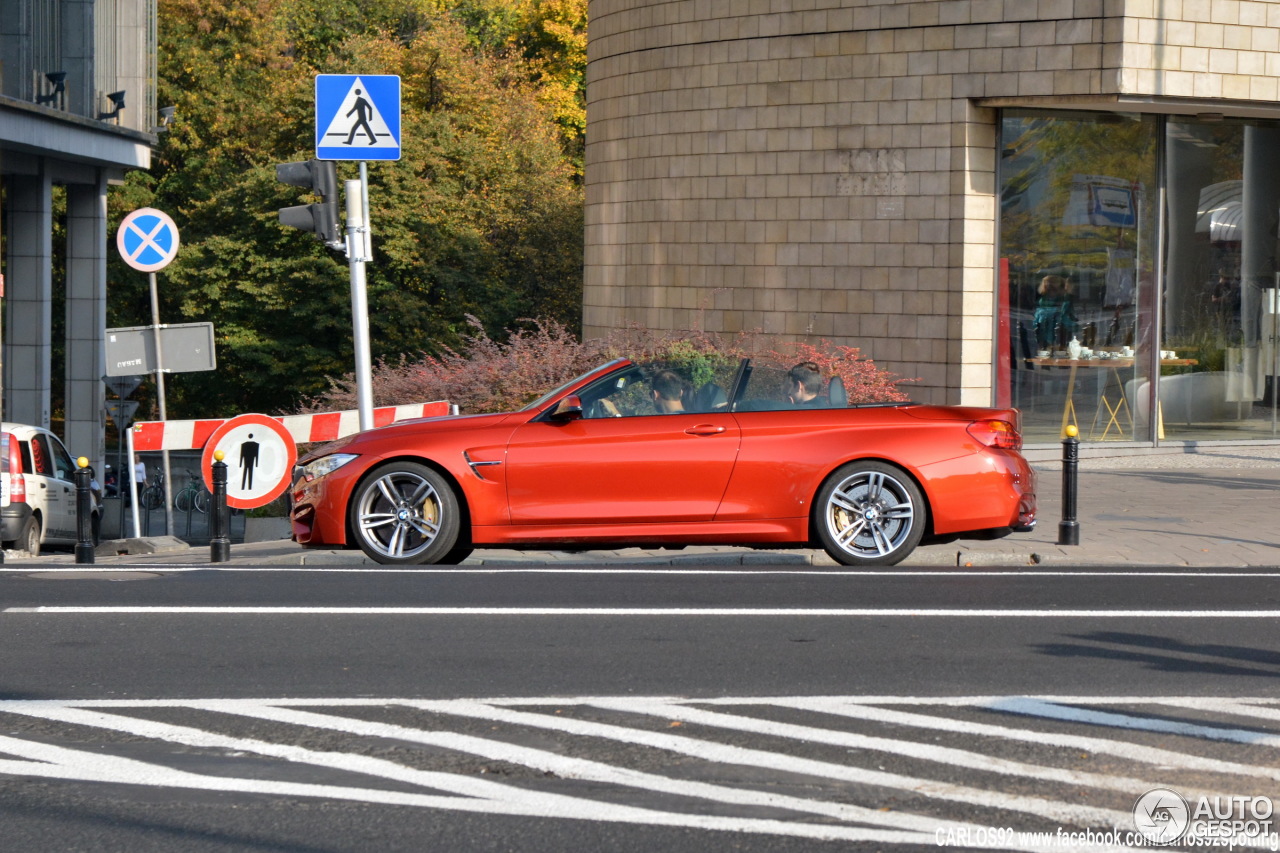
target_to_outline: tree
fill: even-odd
[[[283,411],[324,388],[326,376],[342,375],[353,361],[347,259],[276,221],[277,209],[301,202],[297,189],[276,182],[273,165],[312,156],[315,73],[398,73],[403,80],[402,160],[369,165],[375,261],[367,268],[371,334],[375,359],[459,344],[469,312],[498,329],[523,316],[547,316],[576,329],[580,321],[582,200],[577,161],[546,95],[543,68],[514,47],[531,21],[526,0],[450,3],[439,0],[251,0],[160,0],[160,102],[177,106],[177,119],[158,147],[151,173],[132,175],[111,200],[113,217],[147,204],[171,213],[181,229],[183,247],[160,281],[162,322],[212,321],[216,326],[219,369],[211,373],[176,375],[167,387],[171,417],[204,417],[246,411]],[[113,259],[109,275],[111,325],[144,325],[151,321],[145,280]],[[340,179],[356,177],[355,164],[339,164]]]

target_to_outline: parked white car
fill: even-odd
[[[4,547],[19,550],[36,557],[44,545],[74,546],[77,542],[75,462],[57,436],[43,428],[20,424],[2,423],[0,431],[0,539]],[[101,509],[96,500],[92,504],[92,539],[96,543],[99,537]]]

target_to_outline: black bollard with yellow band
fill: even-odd
[[[78,468],[74,476],[76,491],[77,542],[75,546],[75,564],[94,564],[95,558],[92,525],[93,498],[89,460],[82,456],[77,459]]]
[[[1062,519],[1059,524],[1058,545],[1080,545],[1080,530],[1077,517],[1078,467],[1079,442],[1077,436],[1079,431],[1075,425],[1067,425],[1066,436],[1063,440],[1062,503]]]
[[[210,562],[226,562],[230,560],[229,511],[227,504],[227,471],[228,467],[224,461],[225,455],[221,449],[213,453],[215,460],[212,465],[212,476],[213,486],[211,516]]]

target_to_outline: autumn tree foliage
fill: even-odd
[[[309,201],[300,190],[277,182],[274,164],[313,157],[315,75],[319,73],[399,74],[402,79],[402,160],[369,165],[374,260],[366,267],[373,356],[393,364],[402,354],[443,353],[463,345],[470,333],[469,314],[493,329],[511,328],[520,317],[539,316],[575,332],[580,322],[582,247],[581,136],[586,0],[159,0],[159,104],[176,106],[176,121],[161,137],[149,172],[134,173],[110,197],[113,219],[144,205],[172,214],[182,233],[182,249],[159,277],[162,323],[211,321],[217,334],[217,371],[172,376],[167,387],[170,417],[208,417],[246,411],[282,412],[319,393],[353,364],[350,298],[346,257],[277,222],[277,209]],[[108,326],[150,324],[147,279],[112,258],[109,271]],[[356,163],[339,163],[339,181],[357,177]]]

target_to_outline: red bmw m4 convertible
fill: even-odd
[[[743,361],[696,376],[677,365],[615,360],[576,378],[515,412],[404,421],[332,442],[306,455],[294,470],[292,525],[295,540],[314,547],[355,547],[382,564],[457,564],[477,548],[573,549],[708,544],[768,547],[820,547],[845,566],[896,565],[921,543],[996,536],[1033,529],[1036,509],[1033,471],[1021,455],[1020,414],[1016,409],[936,406],[910,403],[850,403],[839,379],[824,380],[821,392],[806,397],[787,371]]]

